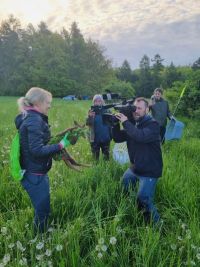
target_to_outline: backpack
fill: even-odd
[[[23,173],[24,175],[25,170],[22,170],[20,164],[20,147],[19,132],[17,132],[14,137],[11,143],[10,156],[10,173],[13,178],[16,181],[20,181],[23,177]]]

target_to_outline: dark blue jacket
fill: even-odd
[[[46,174],[50,170],[52,163],[52,157],[55,153],[59,152],[61,148],[58,144],[49,145],[47,144],[51,136],[49,127],[48,122],[48,117],[45,115],[34,110],[29,110],[24,118],[22,114],[18,115],[15,120],[16,128],[18,129],[20,137],[20,160],[21,168],[29,172],[33,173]]]
[[[160,131],[159,124],[153,119],[149,116],[146,115],[135,125],[129,121],[125,121],[123,124],[124,129],[120,130],[119,124],[113,128],[113,140],[119,143],[125,141],[127,142],[127,146],[130,159],[132,164],[132,168],[135,174],[146,177],[158,178],[158,177],[162,176],[162,165],[163,167],[162,159],[162,155],[160,145]]]

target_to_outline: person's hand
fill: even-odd
[[[65,134],[65,135],[59,143],[63,148],[64,148],[70,145],[71,144],[69,140],[68,139],[68,133]]]
[[[69,141],[71,145],[75,145],[79,138],[78,134],[73,135],[70,139],[69,137]]]
[[[122,123],[128,120],[128,119],[125,115],[121,113],[117,113],[116,115],[115,113],[116,118],[120,120]]]
[[[90,117],[95,117],[95,112],[91,110],[89,110],[88,115]]]

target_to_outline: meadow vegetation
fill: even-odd
[[[63,162],[55,162],[49,174],[51,183],[51,203],[52,211],[47,235],[34,237],[32,229],[33,210],[29,198],[18,182],[13,181],[9,173],[9,155],[10,143],[16,131],[13,121],[17,113],[16,97],[0,97],[0,175],[1,179],[0,194],[0,266],[53,266],[84,267],[88,266],[99,267],[126,267],[130,266],[145,267],[200,266],[200,227],[199,223],[200,213],[200,171],[199,167],[200,157],[200,141],[197,121],[184,118],[180,118],[185,124],[184,137],[179,141],[166,142],[163,148],[164,169],[163,175],[158,184],[155,201],[164,222],[157,228],[145,224],[135,205],[135,192],[131,192],[129,197],[122,195],[121,177],[128,165],[122,166],[112,160],[105,162],[103,160],[89,168],[85,168],[80,174],[66,167]],[[69,102],[55,98],[49,116],[51,130],[53,134],[73,125],[73,120],[83,123],[91,102],[83,101],[75,101]],[[70,153],[80,162],[88,163],[92,161],[88,140],[81,138],[76,145],[69,148]]]

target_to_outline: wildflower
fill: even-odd
[[[197,253],[196,256],[197,259],[200,260],[200,253]]]
[[[31,244],[32,244],[36,242],[37,241],[37,237],[36,237],[28,242]]]
[[[100,251],[101,248],[100,245],[96,245],[95,249],[96,251]]]
[[[102,245],[101,248],[101,250],[105,252],[106,250],[107,252],[107,246],[106,245]]]
[[[119,225],[116,229],[117,233],[122,233],[123,231],[121,227]]]
[[[10,260],[10,254],[5,254],[2,260],[2,262],[5,266]]]
[[[103,255],[100,251],[97,255],[97,256],[100,260],[103,256]]]
[[[184,231],[187,226],[184,222],[181,226],[181,227]]]
[[[12,249],[15,245],[14,243],[10,243],[8,246],[8,248]]]
[[[98,244],[101,244],[99,245],[104,244],[104,238],[100,238],[98,241]]]
[[[114,220],[115,222],[119,222],[120,221],[120,217],[117,215],[115,215]]]
[[[23,258],[19,260],[19,265],[24,266],[28,265],[27,264],[27,259],[23,257]]]
[[[43,242],[39,242],[36,246],[36,249],[40,250],[44,247],[44,243]]]
[[[6,241],[7,240],[11,239],[11,235],[9,235],[6,237]]]
[[[2,235],[6,235],[7,233],[7,228],[6,227],[2,227],[1,230]]]
[[[171,248],[173,251],[176,250],[177,247],[176,244],[172,244],[171,247]]]
[[[111,237],[110,240],[110,244],[115,245],[117,241],[118,240],[114,237]]]
[[[46,256],[50,257],[52,253],[53,252],[49,249],[47,249],[45,253]]]
[[[61,245],[57,245],[56,248],[57,251],[61,251],[63,248],[63,246]]]
[[[36,258],[38,261],[42,260],[44,255],[42,254],[38,254],[37,256],[36,254]]]
[[[179,249],[179,252],[182,252],[184,248],[182,245]]]
[[[54,228],[53,227],[49,227],[48,230],[48,232],[53,232],[54,230]]]
[[[47,264],[48,267],[53,267],[52,261],[48,261]]]
[[[23,247],[21,242],[19,241],[17,241],[16,244],[18,249],[23,252],[23,250],[24,252],[26,248]]]
[[[180,241],[182,241],[184,239],[180,236],[179,236],[176,238]]]

